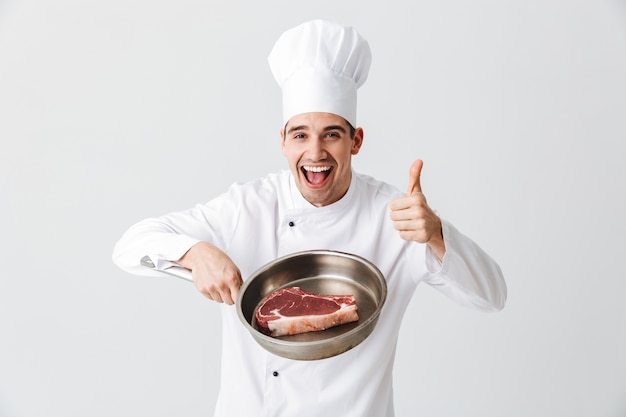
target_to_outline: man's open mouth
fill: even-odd
[[[332,170],[332,166],[302,166],[301,170],[308,183],[314,186],[323,184],[330,174]]]

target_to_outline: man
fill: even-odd
[[[196,286],[205,296],[222,304],[223,331],[222,384],[215,411],[215,416],[312,416],[329,415],[382,417],[393,415],[392,373],[396,342],[402,317],[417,285],[425,281],[460,304],[486,310],[498,310],[504,307],[506,288],[499,266],[473,242],[435,214],[428,205],[420,187],[421,161],[417,161],[410,167],[408,195],[404,195],[389,185],[353,171],[350,160],[363,145],[364,131],[356,126],[356,90],[367,78],[371,58],[368,43],[353,29],[322,21],[312,21],[287,31],[278,40],[269,57],[270,66],[283,94],[282,151],[291,168],[245,184],[235,184],[223,195],[189,210],[142,221],[129,229],[116,245],[113,258],[119,266],[130,272],[148,275],[155,273],[138,265],[140,258],[148,253],[159,269],[175,264],[190,268]],[[326,359],[314,361],[297,361],[275,356],[256,344],[240,322],[233,307],[243,278],[277,257],[308,249],[329,249],[353,253],[372,261],[387,279],[388,297],[375,330],[361,344],[345,353]]]

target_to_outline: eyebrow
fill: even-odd
[[[308,130],[308,126],[304,125],[300,125],[298,126],[294,126],[288,129],[287,133],[291,133],[297,131]]]
[[[338,130],[345,134],[347,131],[343,126],[339,125],[331,125],[324,128],[324,131]]]
[[[346,128],[340,125],[331,125],[324,127],[323,131],[328,132],[326,131],[338,130],[342,132],[343,133],[347,133],[347,132]],[[310,129],[307,125],[297,125],[299,126],[294,126],[288,129],[288,134],[298,131],[305,131]]]

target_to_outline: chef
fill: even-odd
[[[357,90],[366,80],[372,56],[368,44],[355,29],[316,19],[282,33],[268,57],[271,70],[282,91],[283,115],[281,147],[289,168],[249,182],[234,184],[223,194],[193,208],[142,221],[131,227],[114,246],[113,261],[121,268],[133,274],[152,275],[161,273],[141,266],[140,259],[147,253],[159,270],[177,264],[191,270],[195,286],[208,298],[222,304],[222,350],[221,386],[215,410],[215,417],[285,416],[290,417],[337,415],[352,417],[394,416],[392,381],[393,365],[400,323],[418,283],[427,283],[462,305],[487,311],[503,309],[507,289],[499,266],[479,246],[430,209],[420,187],[422,161],[416,161],[409,169],[409,186],[406,194],[383,182],[354,171],[350,163],[363,144],[364,132],[357,124]],[[291,360],[276,356],[259,346],[238,319],[234,305],[243,279],[265,264],[283,255],[310,249],[328,249],[352,253],[370,260],[381,270],[387,280],[388,296],[374,331],[362,343],[345,353],[326,359],[310,361]]]

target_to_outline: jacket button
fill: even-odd
[[[276,377],[280,374],[276,371],[273,371],[272,375],[275,377]]]
[[[296,224],[292,221],[291,220],[288,224],[290,227],[294,227],[295,225]]]

